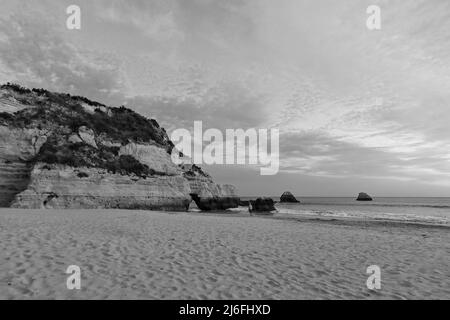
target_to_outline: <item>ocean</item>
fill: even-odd
[[[295,197],[301,202],[297,204],[283,203],[276,203],[277,212],[276,215],[307,215],[333,217],[345,217],[352,218],[390,220],[396,220],[437,224],[450,226],[450,197],[441,198],[419,197],[380,197],[368,202],[361,202],[349,197]],[[242,200],[256,199],[254,197],[243,197]],[[279,201],[279,197],[272,197],[273,200]]]

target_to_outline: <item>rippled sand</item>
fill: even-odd
[[[231,215],[174,214],[137,211],[33,211],[2,209],[0,213],[0,299],[189,299],[317,299],[450,298],[450,229],[400,224],[378,223],[354,223],[350,221],[319,221],[308,219],[298,221]],[[78,265],[81,269],[81,290],[67,290],[65,269],[70,265]],[[380,265],[382,282],[380,291],[369,291],[366,286],[368,265]]]

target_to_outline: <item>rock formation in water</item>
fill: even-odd
[[[297,200],[291,192],[287,191],[283,193],[280,198],[280,203],[298,203],[301,202]]]
[[[200,197],[196,194],[191,194],[192,199],[196,204],[199,209],[203,211],[224,210],[231,208],[237,208],[239,204],[239,198],[235,197],[218,197],[218,196],[203,198]]]
[[[269,213],[275,211],[274,203],[273,199],[269,198],[258,198],[255,200],[250,200],[249,211],[252,213]]]
[[[359,201],[371,201],[373,200],[372,197],[367,194],[368,193],[360,192],[356,200]]]
[[[209,175],[196,166],[178,166],[171,161],[171,154],[174,146],[164,129],[153,119],[148,119],[125,107],[113,108],[81,97],[51,92],[41,89],[30,90],[16,85],[7,84],[0,87],[0,207],[31,208],[107,208],[165,210],[188,210],[192,192],[202,197],[237,198],[234,187],[215,184]]]
[[[231,208],[237,208],[239,204],[240,198],[237,196],[235,187],[232,185],[219,185],[215,184],[210,176],[199,168],[196,164],[192,165],[182,165],[183,173],[184,177],[188,180],[191,190],[191,197],[199,209],[204,211],[217,210],[225,210]]]

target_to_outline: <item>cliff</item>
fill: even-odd
[[[235,187],[216,185],[209,175],[196,166],[177,166],[170,160],[174,146],[164,129],[153,119],[148,119],[125,107],[113,108],[84,98],[38,89],[31,90],[14,85],[8,84],[0,87],[0,207],[33,208],[108,208],[163,210],[187,210],[191,201],[190,193],[214,197],[236,197]]]
[[[196,165],[182,165],[183,175],[186,178],[190,185],[191,193],[203,198],[222,197],[222,196],[231,197],[238,197],[236,192],[236,188],[232,185],[227,184],[221,185],[215,184],[212,179],[211,176],[206,173],[200,168]]]

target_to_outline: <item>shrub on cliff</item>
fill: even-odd
[[[5,125],[13,120],[13,115],[10,114],[5,112],[0,112],[0,124],[1,124]]]
[[[173,148],[173,144],[168,138],[164,129],[162,129],[154,119],[149,119],[123,106],[119,107],[108,107],[98,102],[92,101],[84,97],[52,92],[42,89],[36,89],[30,90],[17,85],[8,83],[0,88],[10,90],[10,92],[20,94],[13,96],[19,101],[28,105],[33,105],[33,108],[27,108],[16,112],[12,118],[4,116],[0,117],[1,121],[17,127],[34,127],[45,124],[52,124],[67,127],[75,133],[79,127],[84,126],[92,130],[97,134],[105,134],[112,140],[125,144],[130,141],[137,142],[153,142],[163,147],[170,153]],[[93,113],[86,110],[82,105],[83,103],[97,108]]]
[[[89,167],[102,168],[114,173],[125,175],[134,174],[140,177],[147,177],[156,173],[146,165],[141,163],[136,159],[129,155],[118,155],[119,148],[115,147],[111,147],[101,146],[97,148],[83,142],[73,143],[69,143],[58,141],[56,137],[50,137],[42,147],[35,161],[51,164],[59,164],[66,165],[77,168],[80,167]]]
[[[84,172],[80,172],[76,175],[80,178],[85,178],[89,177],[89,174],[88,174]]]
[[[91,128],[98,133],[104,133],[114,140],[119,141],[126,145],[129,141],[140,142],[146,142],[153,141],[162,146],[167,144],[163,133],[155,127],[153,122],[133,111],[122,106],[118,108],[110,108],[111,112],[108,114],[98,109],[94,114],[89,114],[84,117],[87,123],[87,127]]]
[[[159,126],[156,120],[147,118],[123,106],[119,107],[108,107],[102,104],[83,97],[51,92],[43,89],[36,89],[30,90],[11,83],[0,87],[8,91],[7,95],[26,105],[30,106],[11,114],[7,113],[0,113],[0,124],[21,128],[36,128],[42,130],[49,136],[34,160],[50,164],[61,164],[76,167],[87,167],[104,168],[111,172],[123,174],[134,174],[141,177],[163,174],[152,170],[131,156],[119,155],[119,147],[110,147],[103,145],[101,141],[106,141],[125,145],[131,142],[140,143],[149,143],[158,145],[170,153],[174,146],[169,139],[165,130]],[[95,143],[86,144],[79,133],[81,127],[91,135]]]
[[[8,82],[0,87],[2,89],[9,89],[14,91],[20,94],[27,94],[31,93],[31,90],[27,88],[20,86],[20,85]]]
[[[149,169],[147,165],[141,163],[133,157],[129,155],[122,155],[114,160],[106,163],[106,167],[110,172],[114,173],[118,173],[124,175],[133,173],[137,176],[144,178],[153,174],[153,170]]]

